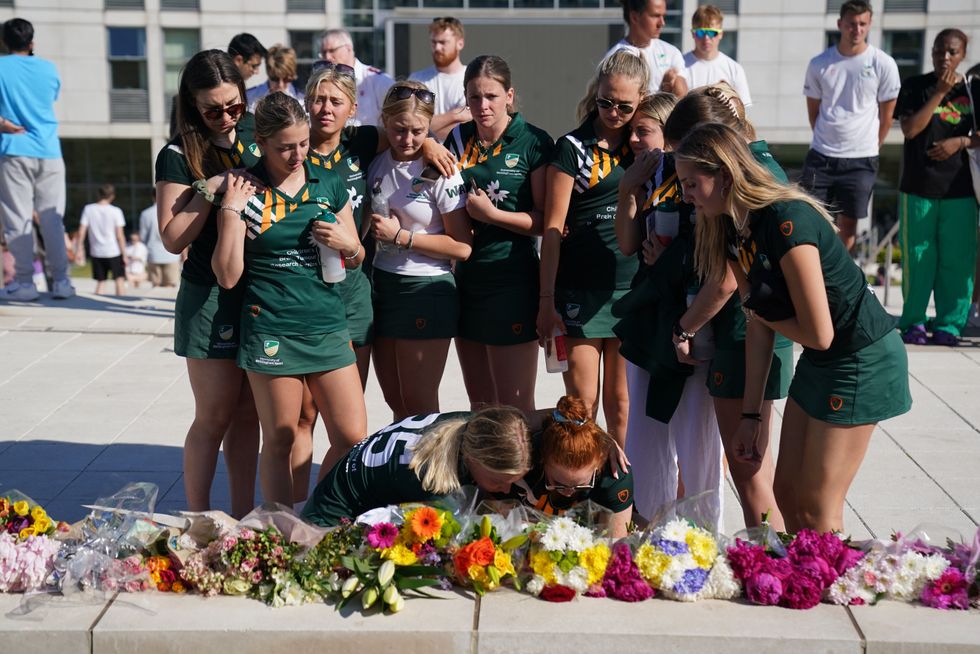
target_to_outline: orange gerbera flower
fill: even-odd
[[[443,525],[443,518],[438,512],[430,507],[421,507],[413,512],[410,523],[413,534],[421,541],[427,541],[439,536]]]

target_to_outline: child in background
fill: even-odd
[[[147,274],[146,267],[148,255],[148,250],[146,245],[142,243],[139,233],[135,232],[130,234],[130,241],[124,250],[127,258],[126,273],[126,278],[135,288],[139,288],[139,284],[147,279]]]

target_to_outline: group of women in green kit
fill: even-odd
[[[182,71],[177,109],[178,136],[158,154],[156,177],[161,235],[172,252],[190,247],[176,304],[175,352],[186,359],[196,409],[184,446],[185,490],[190,510],[207,510],[219,449],[224,449],[235,515],[251,510],[257,463],[263,499],[289,505],[307,500],[314,424],[319,414],[331,441],[304,516],[325,525],[382,503],[431,499],[469,483],[496,497],[512,497],[545,512],[561,512],[587,498],[609,508],[617,535],[677,498],[706,492],[706,516],[720,530],[723,464],[726,455],[749,526],[764,514],[779,529],[841,529],[844,498],[878,421],[909,410],[906,354],[894,325],[843,248],[825,209],[790,183],[762,140],[758,140],[736,93],[725,84],[696,89],[680,100],[667,93],[647,94],[649,73],[641,56],[621,50],[601,61],[578,108],[579,125],[556,142],[516,111],[508,64],[494,55],[477,56],[465,69],[465,95],[474,120],[457,126],[441,146],[428,136],[435,95],[418,82],[396,81],[382,106],[382,127],[346,125],[357,109],[353,69],[318,61],[307,84],[305,106],[279,92],[266,97],[248,115],[242,78],[227,54],[214,50],[197,53]],[[563,334],[567,351],[566,396],[544,410],[534,404],[540,346],[555,347],[554,336]],[[468,411],[439,415],[438,390],[453,338],[471,403]],[[363,393],[371,361],[395,422],[369,437]],[[788,396],[776,465],[769,447],[773,400]],[[347,277],[336,284],[322,280],[329,257],[342,258]],[[793,341],[804,348],[793,374]],[[594,422],[601,401],[607,429]]]

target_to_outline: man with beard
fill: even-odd
[[[430,129],[437,139],[441,142],[456,125],[473,120],[465,100],[464,81],[465,66],[461,61],[459,55],[464,46],[464,29],[460,21],[452,17],[441,17],[434,19],[429,27],[433,66],[411,74],[409,79],[420,81],[435,94],[435,114],[432,119]]]

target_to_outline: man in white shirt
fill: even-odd
[[[354,69],[357,92],[357,108],[355,117],[348,121],[348,125],[367,125],[380,126],[380,112],[386,95],[394,80],[380,69],[366,65],[356,58],[350,33],[342,29],[331,29],[322,34],[319,55],[321,59],[336,64],[347,65]]]
[[[734,88],[745,107],[752,105],[748,83],[743,67],[730,57],[720,51],[719,47],[723,37],[723,12],[715,5],[700,5],[694,13],[692,19],[692,33],[695,45],[694,49],[684,55],[688,84],[691,89],[714,84],[720,81],[726,81]]]
[[[429,27],[433,66],[411,74],[409,79],[420,81],[435,94],[435,112],[429,128],[440,143],[456,125],[473,120],[465,100],[465,90],[463,81],[465,70],[459,56],[464,46],[464,28],[460,21],[451,17],[435,18]]]
[[[616,44],[605,54],[604,58],[621,49],[634,49],[639,51],[646,61],[650,70],[650,93],[664,91],[673,93],[679,98],[685,95],[688,90],[683,54],[676,47],[659,38],[666,21],[666,0],[620,0],[623,10],[624,21],[628,27],[627,36]]]
[[[128,261],[125,251],[126,246],[124,234],[125,220],[122,210],[111,203],[115,200],[115,190],[113,184],[104,184],[98,188],[98,202],[84,205],[81,216],[76,248],[76,263],[84,266],[86,236],[91,258],[93,277],[96,281],[95,295],[100,295],[109,273],[113,276],[117,296],[123,296],[125,291],[126,267]]]
[[[841,6],[838,24],[841,35],[839,45],[831,47],[811,60],[807,70],[804,88],[810,125],[813,130],[813,139],[804,164],[800,183],[814,196],[836,209],[840,237],[849,251],[855,243],[857,220],[868,216],[868,206],[877,172],[879,151],[891,125],[901,84],[897,64],[890,56],[866,42],[872,16],[870,4],[863,0],[849,0]]]

